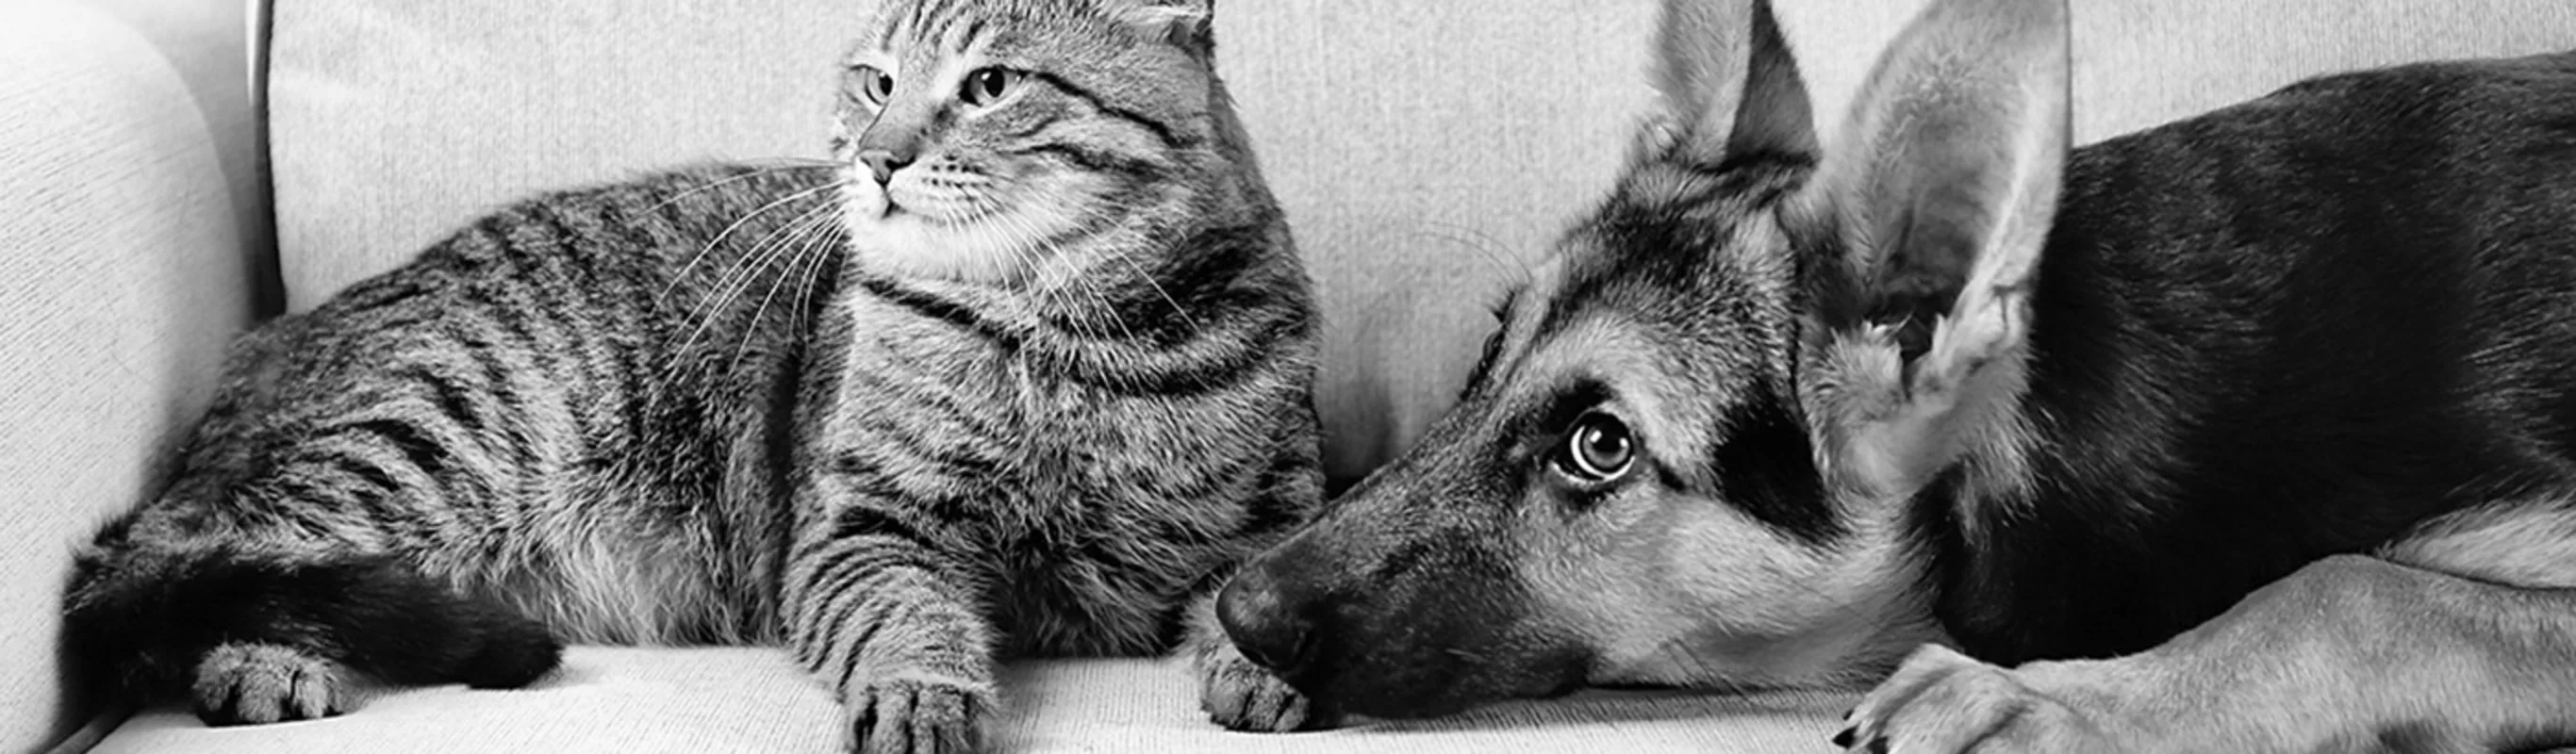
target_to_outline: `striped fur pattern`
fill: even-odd
[[[1321,494],[1310,389],[1317,324],[1305,275],[1213,67],[1206,0],[890,0],[847,60],[832,161],[696,168],[540,197],[487,217],[402,267],[244,336],[167,492],[108,524],[81,553],[66,602],[76,653],[124,699],[189,698],[210,724],[257,723],[342,713],[358,680],[519,687],[553,670],[561,642],[783,644],[848,704],[853,746],[872,752],[976,749],[994,701],[994,662],[1001,657],[1155,653],[1189,642],[1214,715],[1237,728],[1299,727],[1315,715],[1224,643],[1206,602],[1232,566],[1305,518]]]

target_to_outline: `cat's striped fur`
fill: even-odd
[[[1304,273],[1211,64],[1207,0],[890,0],[850,60],[833,161],[819,165],[700,168],[534,199],[488,217],[406,265],[245,336],[166,493],[112,522],[81,553],[66,603],[76,652],[122,694],[189,696],[210,723],[268,722],[343,712],[352,680],[522,686],[554,668],[559,642],[784,644],[848,703],[856,745],[871,751],[971,749],[992,706],[997,656],[1154,653],[1191,637],[1211,712],[1235,727],[1296,727],[1304,704],[1234,653],[1208,619],[1207,594],[1233,565],[1305,517],[1320,496],[1310,384],[1317,323]]]

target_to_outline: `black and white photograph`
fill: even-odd
[[[0,752],[131,754],[1340,754],[2576,754],[2576,0],[0,0]]]

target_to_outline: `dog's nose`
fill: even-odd
[[[1305,611],[1286,597],[1267,569],[1255,564],[1232,578],[1218,596],[1216,610],[1220,624],[1242,653],[1250,660],[1283,675],[1291,674],[1311,660],[1317,638],[1316,627]]]

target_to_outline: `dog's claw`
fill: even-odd
[[[1846,749],[1850,748],[1855,736],[1855,731],[1853,728],[1847,727],[1832,737],[1831,741],[1836,747]]]
[[[1901,742],[1907,754],[2013,753],[2086,754],[2118,751],[2095,721],[2067,703],[2062,694],[2070,689],[2040,683],[2043,679],[2025,670],[2009,670],[1980,662],[1943,647],[1927,646],[1908,658],[1898,670],[1863,700],[1853,724],[1857,737],[1867,742],[1867,752],[1885,752]],[[2046,673],[2064,682],[2063,673]]]

